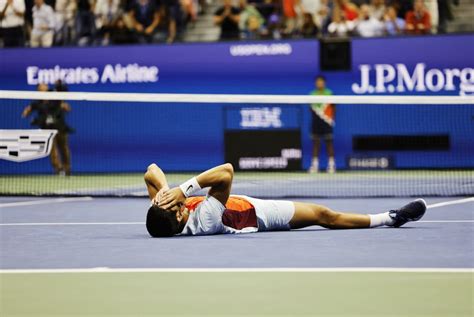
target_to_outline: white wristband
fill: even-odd
[[[198,182],[196,177],[193,177],[179,186],[181,190],[186,198],[195,193],[202,189],[201,188]]]

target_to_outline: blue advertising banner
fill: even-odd
[[[430,105],[403,106],[399,105],[338,105],[336,113],[335,144],[337,165],[347,168],[347,161],[353,154],[366,156],[377,155],[391,157],[395,163],[393,165],[398,168],[428,168],[473,167],[474,162],[469,158],[474,156],[474,141],[469,141],[474,133],[474,128],[469,119],[474,113],[474,106],[462,106],[442,107]],[[352,40],[352,72],[326,72],[327,86],[337,95],[474,95],[474,35],[454,35],[447,36],[358,39]],[[355,153],[352,147],[353,137],[359,135],[397,135],[444,134],[449,132],[450,142],[450,151],[424,151],[414,152],[394,151],[378,153]]]
[[[189,44],[143,46],[31,49],[0,49],[0,89],[32,90],[41,82],[50,84],[61,78],[68,86],[70,91],[204,93],[279,94],[308,94],[314,87],[314,76],[319,73],[319,42],[314,40],[272,42]],[[225,112],[226,105],[188,104],[155,104],[88,102],[71,102],[72,111],[68,116],[68,123],[77,130],[70,138],[74,172],[141,172],[149,162],[155,161],[169,171],[195,171],[224,162],[224,132],[226,128],[249,128],[258,121],[254,115],[267,107],[269,119],[276,117],[272,106],[252,106],[254,113],[250,112],[244,121],[239,109],[243,105],[236,105],[235,111]],[[474,115],[473,106],[456,106],[449,108],[436,106],[358,105],[336,105],[335,146],[337,166],[342,169],[346,167],[348,156],[357,155],[370,157],[391,156],[395,168],[444,167],[472,167],[474,152],[474,129],[471,119]],[[474,35],[455,35],[449,36],[366,39],[353,39],[352,44],[352,70],[348,72],[326,72],[327,86],[336,94],[426,94],[453,95],[472,94],[474,90]],[[362,135],[447,134],[450,138],[449,160],[439,159],[447,153],[434,151],[428,152],[353,153],[352,142],[354,136]],[[309,107],[304,108],[300,117],[285,110],[288,106],[282,106],[281,124],[293,128],[300,123],[303,168],[307,168],[311,159],[310,116]],[[2,100],[0,111],[0,129],[30,129],[29,120],[19,118],[26,102]],[[0,161],[0,173],[33,172],[51,172],[47,159],[23,163],[21,169],[12,162]],[[260,129],[277,129],[278,122],[270,120]]]
[[[293,41],[283,42],[188,44],[142,46],[32,49],[0,49],[0,80],[2,89],[33,89],[40,81],[51,84],[61,78],[69,87],[71,91],[95,91],[201,93],[272,93],[276,92],[291,94],[302,85],[302,91],[317,70],[319,45],[317,41]]]

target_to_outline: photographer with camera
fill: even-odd
[[[65,120],[66,113],[71,111],[71,108],[69,104],[63,101],[37,100],[28,105],[23,111],[22,114],[23,119],[27,117],[35,111],[36,115],[31,122],[31,125],[37,126],[41,129],[56,129],[58,132],[54,139],[50,155],[51,163],[55,173],[61,175],[71,175],[70,152],[68,142],[68,134],[73,132],[72,128],[68,126]],[[54,91],[67,91],[66,85],[59,80],[55,84]],[[40,91],[45,92],[49,90],[48,84],[39,84],[37,90]]]

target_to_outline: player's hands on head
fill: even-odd
[[[152,200],[152,204],[158,206],[160,206],[159,205],[164,193],[169,190],[169,187],[163,187],[155,196]]]
[[[163,209],[170,210],[179,209],[184,203],[186,198],[183,193],[179,187],[176,187],[164,192],[159,201],[158,206]]]

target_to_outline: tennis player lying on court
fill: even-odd
[[[344,229],[367,228],[382,226],[400,227],[407,222],[419,220],[424,214],[426,210],[426,203],[421,199],[415,200],[399,209],[383,213],[366,215],[337,212],[321,205],[280,200],[264,200],[243,196],[230,195],[234,171],[231,164],[225,164],[212,168],[185,182],[178,187],[170,189],[163,171],[155,164],[151,164],[144,176],[151,202],[151,206],[147,212],[146,227],[151,237],[167,237],[175,235],[202,235],[296,229],[316,225],[334,229]],[[192,195],[204,188],[210,188],[205,197]]]

